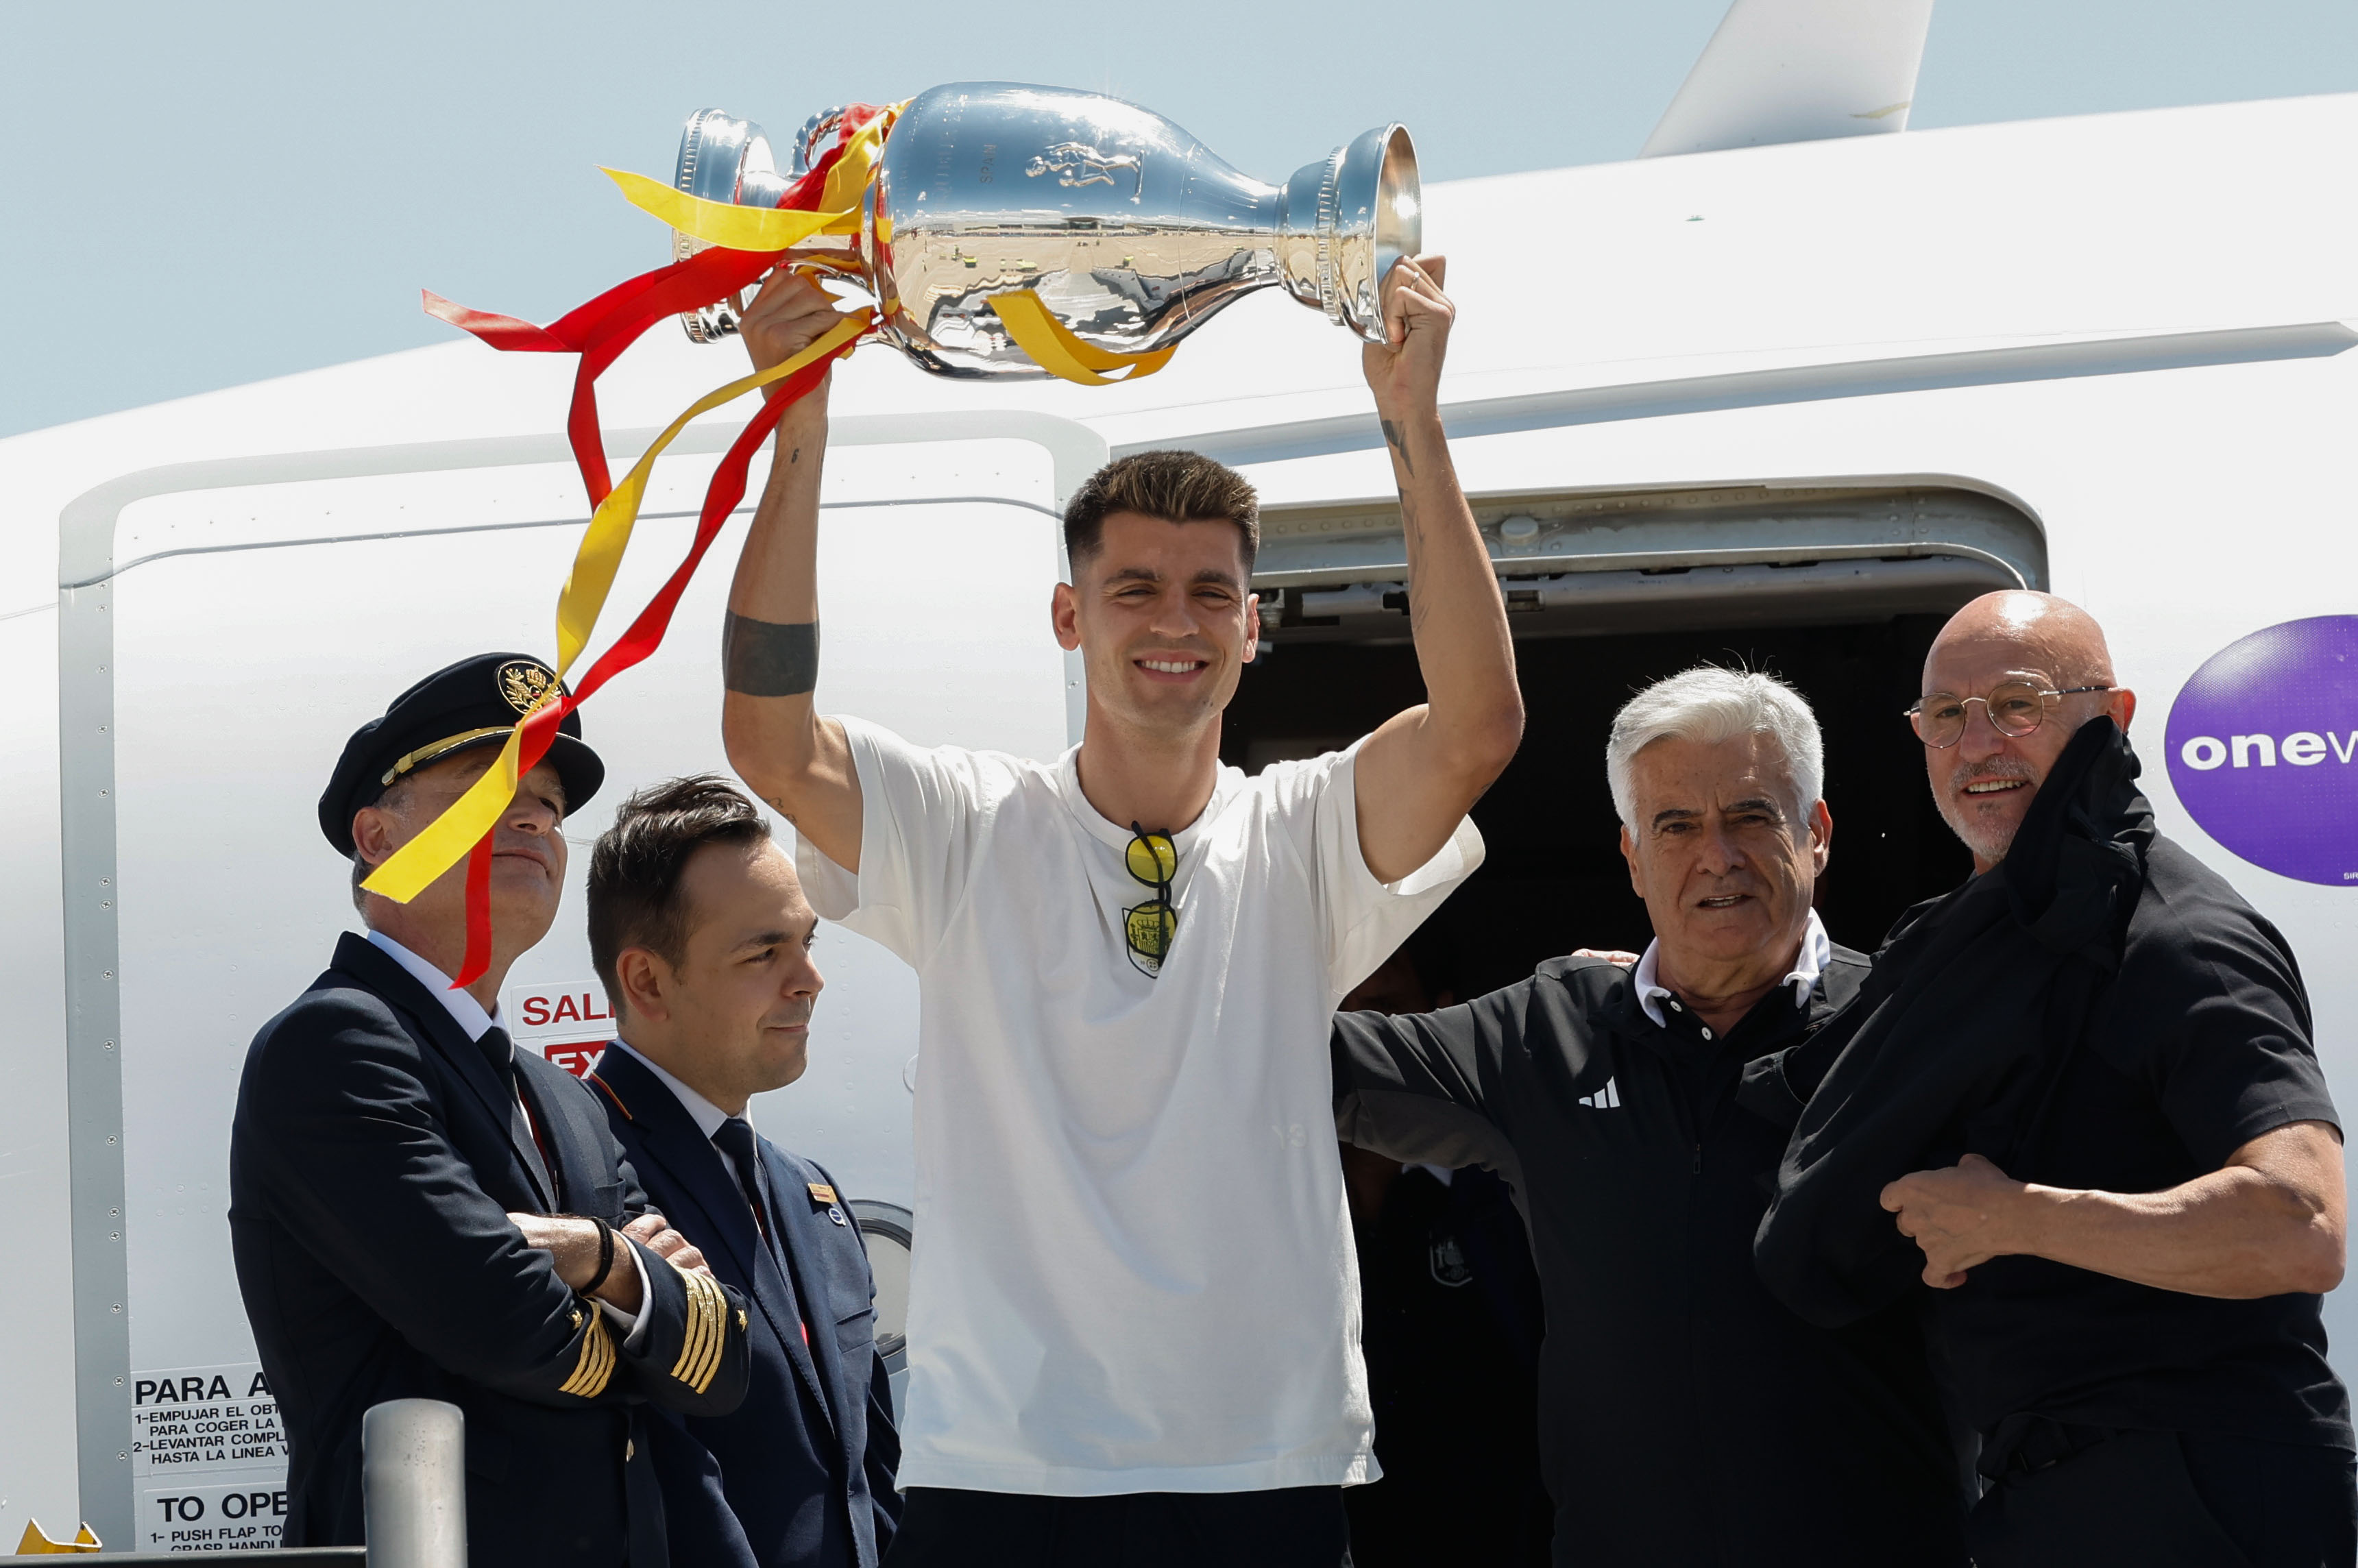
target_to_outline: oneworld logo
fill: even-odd
[[[2253,633],[2217,654],[2197,671],[2172,703],[2165,741],[2171,785],[2196,822],[2224,847],[2250,862],[2290,878],[2329,885],[2358,885],[2358,616],[2326,616],[2283,623]]]
[[[2358,729],[2345,738],[2333,733],[2299,730],[2284,735],[2280,749],[2276,738],[2267,734],[2236,734],[2225,740],[2202,734],[2187,739],[2178,749],[2179,760],[2190,769],[2205,772],[2225,765],[2232,757],[2234,767],[2277,766],[2280,751],[2284,762],[2296,766],[2311,766],[2325,762],[2329,751],[2342,764],[2349,764],[2358,745]]]

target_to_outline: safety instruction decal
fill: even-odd
[[[133,1470],[139,1551],[210,1552],[276,1546],[286,1516],[287,1447],[275,1399],[257,1362],[141,1372],[133,1378]]]

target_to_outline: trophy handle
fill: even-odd
[[[750,206],[774,206],[789,182],[778,169],[769,139],[762,126],[713,107],[694,112],[686,121],[675,168],[674,187],[705,200]],[[681,324],[692,341],[708,343],[736,333],[749,301],[743,290],[680,316]],[[685,260],[708,247],[707,243],[674,230],[671,249],[675,262]]]
[[[791,142],[789,172],[779,171],[770,141],[761,126],[717,109],[703,109],[687,117],[676,166],[674,184],[679,189],[708,200],[751,206],[774,206],[792,182],[808,173],[827,141],[838,134],[850,105],[837,105],[809,116]],[[784,264],[814,273],[831,273],[866,283],[854,236],[816,235],[788,254]],[[707,344],[738,333],[752,291],[742,290],[679,317],[689,340]],[[673,260],[685,260],[708,247],[707,243],[673,231]]]
[[[850,106],[839,104],[818,112],[809,116],[796,134],[791,147],[790,176],[796,180],[807,174],[820,155],[822,140],[838,132]]]

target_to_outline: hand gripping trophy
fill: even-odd
[[[895,108],[849,106],[813,116],[797,135],[784,171],[760,126],[713,109],[689,117],[671,185],[610,170],[629,199],[674,227],[674,262],[617,286],[545,327],[426,297],[426,308],[499,350],[579,354],[568,435],[594,513],[558,600],[556,631],[557,685],[510,737],[493,767],[453,806],[367,878],[367,890],[405,903],[463,859],[470,862],[468,984],[489,958],[489,835],[521,778],[544,754],[564,717],[604,683],[654,651],[695,569],[744,491],[749,463],[785,408],[860,341],[884,341],[932,374],[974,378],[1058,376],[1091,384],[1159,370],[1182,339],[1243,294],[1275,285],[1372,343],[1385,341],[1379,289],[1392,263],[1422,248],[1418,169],[1408,133],[1397,124],[1368,131],[1273,187],[1240,174],[1166,118],[1110,97],[1056,88],[979,82],[940,85]],[[668,314],[705,343],[735,330],[746,289],[780,265],[811,268],[840,277],[873,298],[793,360],[719,387],[690,406],[613,481],[599,426],[594,384],[634,340]],[[567,680],[594,633],[656,458],[692,419],[758,388],[765,400],[715,470],[690,553],[629,628],[573,683]]]
[[[1397,124],[1368,131],[1274,187],[1240,174],[1169,119],[1114,98],[1064,89],[978,81],[938,86],[911,100],[890,124],[852,234],[819,236],[806,254],[855,278],[880,304],[875,333],[930,373],[967,378],[1044,374],[993,302],[1027,292],[1069,336],[1098,351],[1131,358],[1167,349],[1241,295],[1275,285],[1373,342],[1383,339],[1378,288],[1391,263],[1422,248],[1416,158],[1407,131]],[[842,125],[842,110],[814,114],[795,139],[784,173],[761,126],[708,109],[687,120],[674,178],[677,190],[715,202],[773,206]],[[735,330],[738,309],[727,300],[684,316],[690,336],[704,342]],[[676,233],[676,255],[693,255],[698,242]]]

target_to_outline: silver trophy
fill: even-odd
[[[935,373],[968,378],[1044,375],[989,305],[993,295],[1027,289],[1083,343],[1117,353],[1139,354],[1174,344],[1244,293],[1276,285],[1372,342],[1384,339],[1378,287],[1392,262],[1422,248],[1420,190],[1414,151],[1405,128],[1394,124],[1367,132],[1275,187],[1241,175],[1163,116],[1111,97],[1070,90],[992,82],[939,85],[912,100],[889,133],[856,235],[817,237],[801,248],[851,271],[880,303],[877,336]],[[813,115],[796,137],[784,172],[759,125],[708,108],[687,120],[675,177],[680,190],[721,202],[773,207],[790,180],[805,171],[837,128],[841,110]],[[732,298],[682,318],[691,338],[707,342],[734,331],[742,303]],[[675,233],[675,254],[691,254],[701,243]]]

